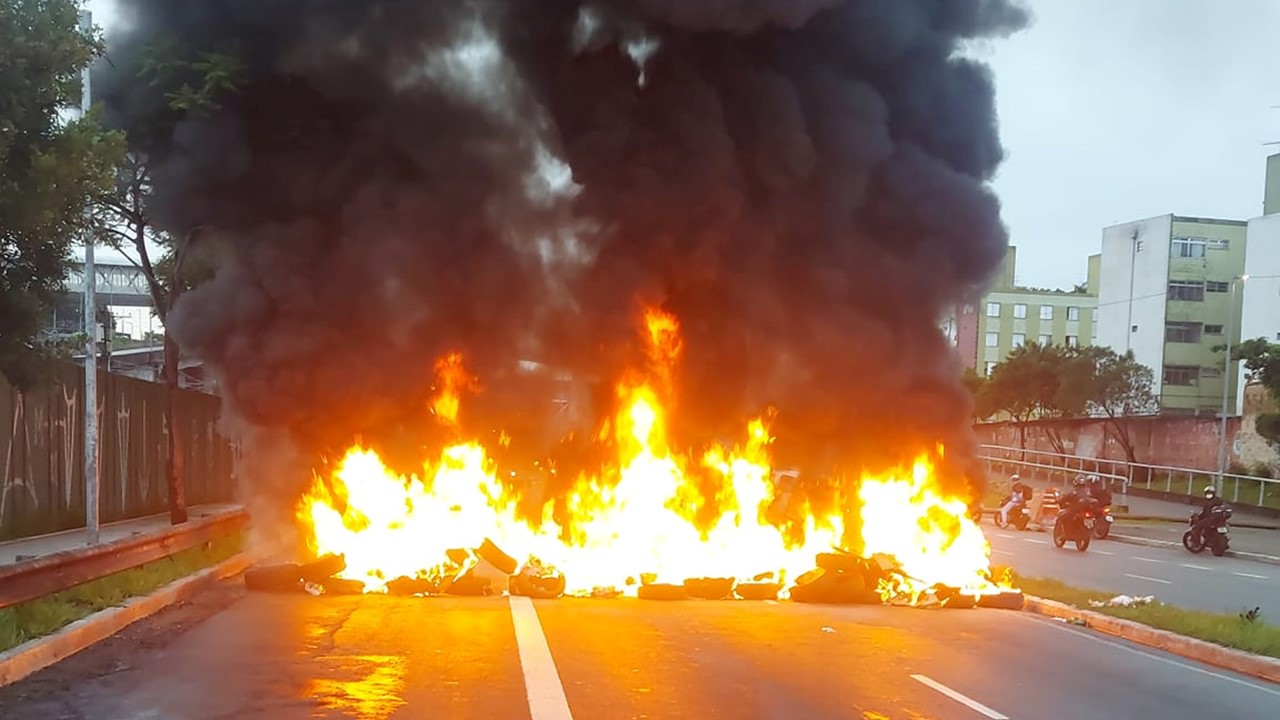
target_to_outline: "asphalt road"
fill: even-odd
[[[264,596],[224,587],[193,605],[165,612],[70,660],[0,692],[0,716],[8,720],[90,719],[95,720],[187,720],[329,718],[411,718],[567,720],[653,718],[933,720],[997,718],[1160,718],[1164,720],[1273,717],[1280,704],[1280,687],[1208,668],[1024,613],[993,610],[927,610],[864,606],[828,607],[756,602],[649,602],[634,600],[562,600],[531,603],[521,599]]]
[[[1071,542],[1063,549],[1054,548],[1050,532],[1002,530],[985,523],[983,528],[991,545],[993,563],[1008,565],[1024,576],[1054,578],[1075,586],[1143,596],[1154,595],[1159,601],[1182,607],[1232,613],[1260,606],[1265,620],[1280,623],[1280,566],[1229,557],[1214,557],[1208,550],[1195,556],[1182,548],[1167,548],[1133,545],[1111,540],[1094,540],[1086,552],[1077,552]]]

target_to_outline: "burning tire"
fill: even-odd
[[[734,590],[736,596],[744,600],[775,600],[781,590],[781,585],[778,583],[766,582],[752,582],[748,583],[739,583]]]
[[[661,600],[666,601],[683,600],[688,599],[688,595],[683,585],[679,585],[662,583],[651,583],[653,584],[642,585],[637,592],[637,598],[648,600]]]
[[[716,600],[724,599],[730,596],[733,592],[735,582],[733,578],[695,578],[685,580],[683,586],[688,597],[697,599]]]

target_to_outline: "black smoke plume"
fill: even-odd
[[[1015,32],[1028,18],[1014,0],[226,0],[121,0],[121,28],[109,38],[110,65],[99,80],[110,114],[152,162],[157,188],[152,210],[164,226],[226,247],[217,277],[182,298],[170,324],[185,351],[204,359],[220,378],[227,416],[256,452],[291,461],[255,465],[305,482],[312,463],[360,437],[416,460],[433,386],[432,362],[446,350],[461,350],[484,390],[464,412],[471,433],[502,427],[545,428],[554,388],[517,371],[519,360],[535,361],[598,385],[596,412],[609,401],[609,383],[635,359],[638,308],[659,304],[681,318],[685,341],[673,427],[679,443],[739,437],[746,417],[776,406],[779,461],[826,473],[894,463],[942,441],[959,463],[971,457],[968,402],[955,360],[937,326],[946,309],[984,286],[1008,244],[989,181],[1001,160],[989,69],[965,55],[966,44]],[[190,73],[209,52],[238,58],[236,86],[197,110],[175,107],[176,89],[154,79],[166,52]]]

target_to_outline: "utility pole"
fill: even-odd
[[[95,293],[96,287],[96,273],[94,261],[95,239],[90,231],[85,238],[84,280],[83,284],[84,300],[83,316],[86,333],[86,349],[84,365],[84,463],[87,543],[95,546],[100,541],[99,515],[99,484],[97,456],[97,386],[98,330]],[[87,66],[82,73],[81,116],[90,112],[90,71]],[[85,12],[80,13],[80,28],[87,34],[92,28],[91,13]]]

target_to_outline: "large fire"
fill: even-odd
[[[749,420],[737,445],[711,444],[697,457],[674,452],[668,444],[666,408],[670,407],[671,373],[681,351],[678,321],[672,315],[647,310],[643,326],[647,365],[617,386],[619,409],[593,439],[611,450],[612,461],[601,472],[576,477],[556,521],[549,503],[538,518],[519,511],[521,490],[499,480],[490,452],[477,440],[452,444],[424,464],[422,473],[401,477],[387,468],[374,451],[355,445],[326,477],[318,476],[297,512],[316,555],[337,554],[346,558],[341,577],[364,582],[366,592],[380,592],[395,578],[427,578],[446,562],[451,550],[491,544],[562,572],[569,594],[634,588],[639,580],[676,583],[702,577],[791,581],[812,568],[816,554],[852,545],[846,534],[846,508],[856,508],[861,554],[890,556],[900,571],[879,589],[884,599],[911,599],[938,583],[976,594],[992,591],[987,541],[967,513],[966,500],[941,492],[929,454],[924,454],[910,467],[859,479],[854,496],[826,514],[804,507],[798,525],[784,530],[767,517],[782,493],[771,468],[769,417]],[[462,393],[476,388],[456,352],[436,363],[439,393],[430,410],[439,421],[456,427]],[[717,487],[707,513],[706,484]]]

